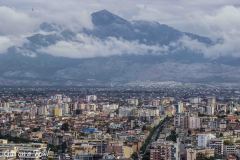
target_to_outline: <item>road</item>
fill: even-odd
[[[157,127],[151,137],[149,142],[148,143],[144,151],[141,152],[139,159],[143,159],[141,158],[144,157],[149,150],[150,147],[153,142],[157,140],[160,134],[165,127],[166,127],[167,123],[171,121],[171,118],[169,117],[167,117],[163,119]]]

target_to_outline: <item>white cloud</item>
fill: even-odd
[[[239,31],[240,25],[240,8],[239,8],[235,6],[224,6],[224,7],[217,9],[214,13],[210,14],[207,14],[201,17],[195,18],[195,21],[199,21],[198,26],[198,27],[203,29],[197,29],[203,31],[209,36],[209,37],[217,39],[219,38],[223,41],[212,46],[208,46],[201,43],[196,40],[188,39],[190,38],[185,37],[179,41],[180,45],[183,46],[187,47],[192,50],[201,52],[206,56],[204,57],[213,58],[217,58],[223,56],[227,56],[240,57],[240,29]],[[194,22],[195,24],[198,22]]]
[[[86,0],[70,0],[66,1],[52,0],[51,1],[47,0],[23,0],[19,1],[13,0],[8,0],[6,1],[1,1],[0,4],[11,7],[14,7],[23,12],[34,17],[40,21],[55,21],[67,25],[82,26],[86,26],[91,27],[91,22],[89,14],[95,11],[103,9],[107,9],[125,18],[130,19],[139,19],[159,21],[161,23],[168,24],[181,29],[185,31],[189,31],[204,34],[208,34],[212,32],[212,28],[208,28],[208,23],[212,22],[207,19],[227,6],[235,8],[240,5],[240,0],[219,0],[215,1],[203,0],[196,0],[192,1],[186,0],[150,0],[152,1],[144,0],[133,0],[129,1],[125,0],[120,1],[106,0],[91,1],[91,3]],[[230,14],[229,15],[237,21],[236,16],[231,16],[234,11],[230,8],[224,11]],[[220,19],[218,20],[223,22],[227,19]]]
[[[10,39],[6,37],[0,36],[0,53],[4,53],[9,47],[13,45]]]
[[[35,18],[35,19],[38,23],[39,24],[43,22],[51,22],[66,26],[73,29],[80,29],[83,27],[88,27],[88,28],[92,27],[92,21],[91,23],[90,13],[91,13],[96,10],[91,7],[91,3],[87,3],[83,1],[73,0],[66,1],[52,0],[51,1],[45,0],[33,0],[35,1],[27,0],[16,1],[14,0],[10,0],[8,1],[0,2],[4,5],[9,7],[13,7],[13,6],[22,12],[26,13],[25,14]]]
[[[106,39],[108,40],[101,40],[97,38],[86,36],[88,35],[79,34],[77,37],[78,40],[74,42],[61,41],[54,45],[41,49],[42,52],[45,52],[55,56],[57,56],[75,58],[83,58],[102,57],[115,55],[130,54],[144,54],[148,53],[155,54],[164,54],[168,49],[168,47],[150,46],[142,44],[140,44],[137,42],[132,42],[121,39],[111,38]]]
[[[0,6],[0,20],[1,24],[0,31],[0,35],[16,35],[25,33],[32,32],[36,24],[35,20],[26,14],[22,12],[16,11],[15,9],[3,6]]]
[[[38,25],[37,21],[35,20],[27,14],[21,11],[19,11],[14,8],[12,8],[4,6],[0,6],[0,21],[1,25],[0,30],[0,53],[5,53],[9,47],[16,46],[21,46],[24,42],[27,35],[31,35]]]
[[[188,37],[184,37],[178,41],[178,43],[173,45],[180,47],[185,47],[189,49],[194,51],[198,51],[198,53],[203,53],[205,57],[213,59],[224,56],[227,56],[240,57],[240,48],[239,44],[240,44],[239,34],[228,37],[230,36],[225,36],[223,41],[211,46],[204,44],[196,40],[194,40]]]
[[[25,38],[21,36],[0,36],[0,54],[3,53],[5,53],[9,47],[16,46],[20,46],[25,42]]]

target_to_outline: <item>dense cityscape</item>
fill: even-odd
[[[153,89],[111,88],[1,88],[0,103],[0,157],[8,159],[72,159],[76,160],[101,159],[130,159],[169,160],[224,159],[235,160],[240,156],[240,125],[239,121],[240,105],[240,90],[236,89],[232,89],[206,88],[202,87],[200,88],[157,88]]]

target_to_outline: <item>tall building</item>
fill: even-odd
[[[64,103],[62,106],[63,109],[62,110],[63,113],[61,114],[66,115],[70,113],[70,111],[68,103]]]
[[[161,104],[161,100],[159,99],[154,99],[151,101],[151,105],[154,106],[160,106]]]
[[[191,148],[187,148],[186,150],[187,156],[187,160],[196,160],[197,156],[197,152],[196,149]]]
[[[102,111],[106,112],[110,111],[108,112],[113,111],[114,111],[118,109],[119,107],[119,105],[117,104],[110,104],[106,103],[108,104],[103,104],[101,105]]]
[[[46,106],[41,106],[37,108],[37,114],[40,115],[46,115]]]
[[[216,97],[209,97],[207,102],[209,106],[211,106],[215,108],[216,106]]]
[[[150,148],[150,160],[179,160],[179,148],[177,143],[174,143],[170,141],[160,140],[157,141],[153,143],[152,144]]]
[[[217,103],[216,102],[216,98],[214,97],[209,97],[207,103],[207,114],[210,115],[214,115],[216,109]]]
[[[138,99],[134,98],[130,98],[132,99],[127,99],[127,103],[131,105],[138,106],[139,102]]]
[[[53,116],[60,117],[62,116],[62,108],[61,108],[58,106],[55,107],[53,112],[55,112],[53,114],[55,115]]]
[[[178,108],[177,112],[180,113],[182,113],[184,109],[184,103],[182,102],[178,102]]]
[[[206,109],[206,114],[209,115],[214,115],[214,110],[215,110],[213,106],[207,106]]]
[[[210,140],[216,138],[215,135],[214,135],[210,133],[206,134],[198,134],[197,137],[197,143],[198,147],[207,147],[208,144]]]
[[[63,96],[61,94],[57,94],[53,96],[52,95],[52,99],[58,103],[61,103],[62,101]]]
[[[188,127],[190,129],[199,129],[201,127],[200,124],[200,118],[198,117],[192,116],[187,119],[189,120]]]
[[[225,156],[231,155],[232,154],[236,154],[236,145],[224,145],[224,152],[223,152]]]
[[[223,145],[223,140],[219,139],[211,139],[209,143],[209,147],[214,149],[215,150],[215,154],[218,155],[223,155],[223,151],[224,147],[223,149],[224,143]]]
[[[71,98],[66,96],[63,97],[63,102],[66,103],[70,103],[71,102]]]
[[[134,109],[137,109],[134,107],[120,107],[119,110],[119,117],[127,117],[132,115]]]
[[[199,97],[193,97],[195,98],[191,98],[190,101],[191,103],[196,104],[198,104],[203,100]]]
[[[188,127],[189,120],[188,119],[188,115],[184,113],[180,113],[182,114],[176,114],[174,118],[174,126],[178,128],[182,128],[183,130],[183,128],[187,129]]]

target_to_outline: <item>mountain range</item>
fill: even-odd
[[[206,46],[211,46],[218,42],[213,41],[210,37],[206,37],[191,33],[182,32],[165,24],[161,24],[157,22],[141,21],[130,21],[120,17],[106,10],[102,10],[91,14],[93,27],[76,30],[72,30],[60,25],[45,22],[40,25],[38,31],[27,38],[26,42],[20,46],[14,46],[9,48],[6,53],[0,54],[0,85],[15,85],[38,86],[55,86],[59,85],[64,86],[104,85],[115,84],[126,84],[136,82],[161,82],[172,81],[186,83],[239,83],[240,75],[240,67],[239,58],[229,56],[225,56],[213,58],[207,58],[201,51],[192,49],[182,45],[181,40],[186,39],[192,41],[196,41]],[[79,56],[58,55],[54,53],[51,54],[47,53],[48,49],[60,42],[79,44],[84,43],[78,37],[80,34],[91,39],[97,40],[98,44],[102,43],[107,45],[111,44],[111,40],[116,41],[119,45],[125,47],[119,52],[114,49],[116,44],[109,47],[117,54],[105,54],[104,50],[99,50],[99,54],[95,51],[93,55],[85,53],[83,57]],[[127,43],[141,49],[136,51],[129,49]],[[84,44],[77,48],[81,49]]]

